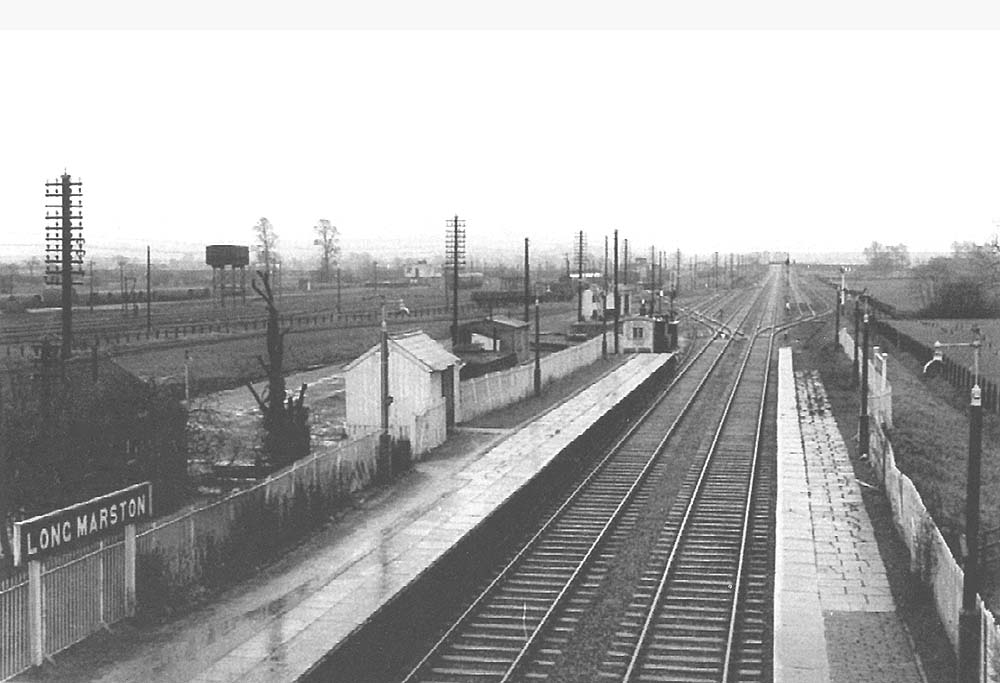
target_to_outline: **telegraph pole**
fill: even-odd
[[[119,284],[120,286],[120,292],[122,312],[123,317],[127,315],[127,307],[126,285],[124,272],[125,260],[120,258],[118,261],[120,280]]]
[[[534,368],[533,376],[534,384],[534,392],[536,397],[541,395],[541,378],[540,355],[540,324],[539,301],[537,297],[535,299],[535,345]]]
[[[620,305],[618,279],[619,266],[618,257],[618,229],[614,230],[614,253],[613,257],[614,261],[614,298],[614,328],[613,332],[614,338],[614,352],[616,356],[619,352],[619,321],[620,315],[619,313]]]
[[[453,269],[453,312],[451,329],[452,345],[457,347],[458,341],[458,301],[459,271],[460,267],[465,261],[465,248],[466,244],[465,221],[460,219],[456,214],[453,219],[448,219],[445,224],[448,229],[446,233],[446,266],[451,265]]]
[[[529,309],[530,303],[530,282],[529,259],[529,238],[525,237],[524,242],[524,322],[530,323],[530,313]]]
[[[627,287],[628,283],[629,263],[629,242],[627,238],[624,238],[623,243],[623,262],[624,264],[622,272],[622,285]]]
[[[582,230],[579,233],[577,249],[578,283],[578,321],[583,321],[582,308],[583,277],[584,245],[584,234]]]
[[[677,248],[675,256],[676,260],[674,286],[674,292],[672,299],[678,295],[680,291],[681,265],[681,251]]]
[[[93,259],[91,259],[89,263],[89,284],[90,288],[89,297],[89,308],[92,313],[94,306],[94,272]]]
[[[655,245],[650,247],[649,270],[649,289],[654,292],[656,279],[656,256]],[[655,293],[652,294],[655,296]]]
[[[657,303],[657,311],[658,315],[662,315],[662,304],[664,281],[663,265],[665,253],[664,251],[660,251],[658,255],[659,263],[659,276],[657,280],[657,290],[658,294]]]
[[[380,423],[381,431],[379,439],[379,462],[378,473],[383,481],[388,481],[392,478],[391,438],[389,432],[389,411],[392,401],[389,384],[389,358],[388,335],[385,308],[384,302],[381,307],[380,358]]]
[[[609,251],[608,236],[604,235],[604,252],[603,275],[602,298],[601,323],[602,331],[602,359],[607,359],[607,341],[606,318],[607,300],[608,278],[608,257]]]
[[[151,259],[150,246],[147,244],[146,275],[146,311],[147,315],[146,326],[147,339],[151,334],[152,327],[151,322]]]
[[[73,285],[82,283],[76,277],[83,277],[84,240],[82,236],[82,183],[71,179],[70,175],[64,173],[59,180],[46,182],[46,199],[59,200],[58,204],[46,204],[46,209],[55,209],[54,213],[46,210],[46,284],[60,284],[62,296],[62,324],[61,359],[67,359],[71,356],[72,336],[72,303]]]

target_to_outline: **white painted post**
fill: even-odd
[[[881,353],[882,363],[881,388],[883,395],[886,391],[887,377],[887,363],[888,353]]]
[[[43,607],[43,591],[41,569],[41,562],[37,560],[32,560],[28,562],[29,624],[29,637],[32,665],[41,666],[44,660],[44,630]]]
[[[108,627],[105,619],[106,609],[106,596],[104,592],[104,566],[106,557],[105,552],[105,541],[102,539],[99,544],[100,551],[98,554],[98,560],[97,564],[98,572],[98,577],[99,613],[100,621],[103,626]]]
[[[872,347],[872,367],[877,377],[879,374],[878,367],[881,357],[880,348],[877,344]]]
[[[124,570],[125,592],[125,602],[126,614],[129,618],[135,615],[136,607],[136,529],[135,524],[127,524],[125,528],[124,547]]]

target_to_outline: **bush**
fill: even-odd
[[[964,278],[943,283],[939,287],[933,302],[921,312],[921,317],[938,318],[983,318],[994,317],[997,313],[996,303],[989,301],[984,290],[982,283],[972,279]]]
[[[25,313],[26,307],[24,303],[12,295],[0,302],[0,312],[7,313]]]

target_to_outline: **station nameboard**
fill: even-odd
[[[58,510],[14,523],[14,564],[20,565],[28,561],[41,559],[56,552],[81,546],[123,529],[127,525],[152,518],[152,486],[149,481]]]

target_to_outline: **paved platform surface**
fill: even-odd
[[[670,358],[664,354],[640,354],[545,414],[516,429],[458,429],[457,443],[475,443],[477,448],[416,463],[402,486],[394,486],[370,514],[355,516],[336,542],[310,558],[309,562],[246,589],[237,588],[188,620],[162,628],[156,637],[125,657],[102,666],[79,680],[118,681],[293,681],[397,593],[540,470],[565,447]]]
[[[919,683],[924,681],[919,662],[895,605],[875,537],[849,457],[817,373],[793,373],[790,348],[779,352],[778,429],[778,474],[774,632],[774,681],[793,683],[869,681]]]

